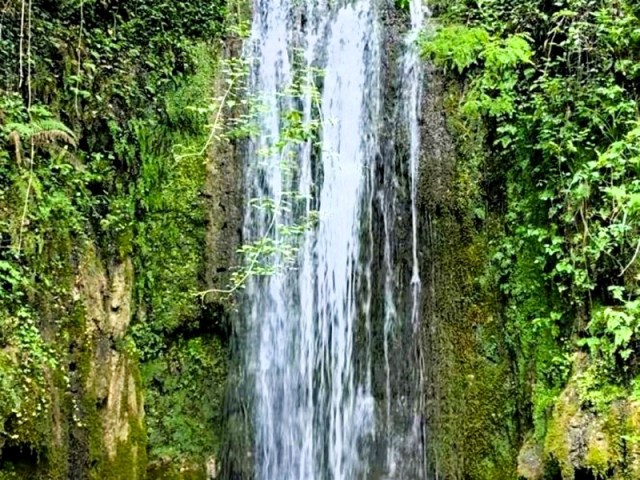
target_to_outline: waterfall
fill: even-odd
[[[407,43],[407,49],[404,61],[404,77],[407,81],[405,105],[406,112],[405,117],[410,134],[410,171],[411,193],[412,237],[412,319],[413,325],[417,329],[418,320],[419,298],[421,286],[418,255],[418,237],[417,192],[418,170],[420,147],[420,134],[419,115],[421,106],[423,73],[417,45],[417,40],[424,23],[424,8],[422,0],[410,0],[411,28]]]
[[[424,461],[420,461],[423,456],[422,406],[423,377],[419,352],[420,302],[421,283],[419,270],[418,239],[417,186],[420,148],[420,130],[419,117],[421,105],[423,72],[416,41],[424,23],[424,8],[421,0],[410,0],[411,24],[398,68],[400,72],[399,88],[402,93],[399,104],[395,106],[400,132],[394,140],[408,143],[405,154],[400,156],[400,166],[396,165],[398,159],[390,158],[384,162],[385,170],[391,174],[392,181],[386,180],[378,191],[378,200],[384,226],[383,258],[384,286],[384,318],[383,341],[385,381],[385,419],[383,432],[386,448],[386,478],[424,478]],[[409,246],[400,244],[395,237],[403,225],[399,219],[403,214],[398,205],[407,192],[409,196],[411,256],[403,261],[409,264],[410,274],[407,286],[398,287],[398,279],[402,277],[402,258]],[[408,187],[401,183],[394,172],[407,169]],[[403,309],[402,303],[409,303]]]
[[[249,266],[264,268],[268,274],[249,278],[241,309],[248,328],[244,363],[252,385],[256,479],[267,480],[403,478],[424,478],[421,467],[423,451],[419,410],[420,380],[407,391],[400,391],[392,380],[397,362],[405,363],[403,378],[421,370],[399,346],[418,343],[420,281],[419,277],[416,198],[418,157],[420,141],[418,120],[422,75],[415,47],[408,45],[398,68],[402,75],[403,98],[384,99],[381,5],[371,0],[255,0],[252,33],[245,53],[251,64],[250,90],[261,106],[257,115],[258,134],[249,141],[245,172],[246,202],[244,241],[257,246]],[[382,184],[375,175],[381,164],[381,130],[388,127],[382,113],[384,102],[398,102],[398,120],[410,140],[406,179],[387,178]],[[411,277],[400,285],[395,234],[398,198],[410,197],[412,245],[399,246],[411,250]],[[286,128],[294,117],[306,125],[317,125],[317,132],[307,137],[289,138]],[[409,44],[423,24],[421,0],[412,0]],[[383,330],[383,359],[376,352],[376,332]],[[384,361],[385,379],[382,383],[373,372]],[[374,260],[378,249],[384,251],[383,266]],[[377,221],[384,225],[384,238],[377,238]],[[409,315],[397,304],[409,298]],[[409,332],[398,341],[399,332]],[[412,467],[398,467],[400,461]]]

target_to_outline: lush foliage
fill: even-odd
[[[195,293],[203,288],[205,218],[203,197],[206,151],[181,159],[177,154],[198,149],[206,142],[218,41],[241,14],[241,2],[181,2],[64,0],[59,2],[10,0],[0,5],[0,386],[0,477],[68,478],[68,458],[80,457],[85,449],[98,452],[85,466],[99,476],[101,447],[93,442],[100,418],[89,414],[101,405],[89,405],[88,374],[97,338],[93,338],[78,272],[86,268],[88,250],[108,265],[133,256],[136,270],[135,289],[137,312],[133,336],[124,340],[102,339],[128,358],[154,359],[154,374],[142,380],[150,391],[148,404],[150,425],[168,412],[159,404],[174,397],[154,394],[159,375],[173,375],[169,367],[176,357],[195,362],[187,381],[199,386],[211,374],[196,365],[216,365],[215,383],[221,382],[225,354],[220,315],[202,305]],[[201,427],[185,430],[168,422],[160,435],[153,427],[149,433],[152,461],[177,434],[196,439],[201,437]],[[194,451],[187,440],[176,444],[171,457],[201,462],[204,450]],[[216,399],[193,414],[203,426],[211,422]],[[207,338],[194,354],[204,324]],[[181,335],[197,338],[181,342]],[[77,452],[68,454],[71,443]],[[207,454],[217,445],[212,441]]]
[[[181,464],[202,466],[202,459],[215,454],[219,449],[221,440],[219,432],[211,426],[222,424],[222,403],[226,365],[225,347],[215,337],[206,336],[187,339],[180,339],[172,345],[158,358],[148,361],[143,367],[143,375],[150,388],[147,389],[148,413],[147,425],[152,458],[155,463],[152,467],[161,468],[173,464],[177,466]]]
[[[522,396],[532,403],[519,406],[526,423],[533,427],[538,438],[544,437],[552,405],[571,374],[580,368],[573,361],[578,350],[589,352],[589,365],[582,381],[584,407],[602,411],[615,399],[630,395],[640,356],[640,262],[639,142],[637,89],[640,23],[636,4],[626,1],[561,0],[556,2],[489,1],[477,6],[463,0],[434,4],[438,24],[423,37],[423,53],[446,71],[449,85],[452,124],[459,136],[474,137],[468,132],[481,132],[487,154],[476,170],[482,173],[471,208],[487,210],[476,218],[500,218],[505,230],[492,240],[493,270],[504,297],[507,340],[514,352]]]

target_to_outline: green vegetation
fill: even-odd
[[[267,227],[265,231],[258,234],[257,238],[240,246],[237,253],[242,257],[242,263],[231,276],[227,292],[231,294],[245,287],[248,279],[252,277],[273,275],[295,266],[301,242],[305,234],[317,224],[319,212],[309,209],[308,204],[312,201],[310,193],[304,194],[295,188],[296,178],[299,174],[300,155],[308,142],[313,149],[321,148],[320,135],[322,125],[319,112],[320,104],[320,93],[316,85],[317,77],[321,76],[321,71],[301,68],[292,82],[281,94],[281,98],[289,104],[287,109],[281,113],[282,123],[279,140],[270,148],[265,148],[257,153],[266,159],[273,158],[277,159],[284,188],[279,203],[270,198],[249,198],[249,205],[254,208],[253,214],[262,217]],[[256,129],[253,115],[264,109],[259,99],[254,99],[253,103],[248,101],[248,109],[257,110],[246,119],[240,118],[232,127],[227,135],[244,135]],[[312,111],[307,119],[305,112],[295,104],[309,98]]]
[[[475,235],[489,235],[491,261],[486,270],[500,290],[505,344],[511,352],[517,387],[519,445],[530,428],[539,442],[566,442],[547,451],[549,464],[559,461],[565,478],[572,478],[566,462],[581,461],[598,476],[605,471],[607,448],[590,448],[586,459],[569,459],[566,431],[578,415],[608,416],[616,401],[631,401],[638,376],[638,336],[640,332],[640,274],[638,258],[640,231],[639,139],[637,89],[640,19],[634,2],[572,0],[552,2],[490,1],[479,4],[463,1],[434,2],[437,24],[422,40],[423,53],[445,72],[450,129],[457,138],[458,169],[476,176],[470,191],[457,203],[479,221]],[[569,382],[577,384],[572,414],[564,414],[560,393]],[[630,460],[610,463],[617,478],[627,478]],[[624,441],[620,430],[615,441]],[[473,478],[494,478],[484,474]]]
[[[215,81],[220,71],[222,39],[235,39],[245,12],[240,2],[163,2],[129,0],[112,4],[80,0],[54,2],[9,0],[0,6],[0,382],[0,478],[144,478],[147,459],[154,468],[168,462],[202,477],[206,459],[215,453],[220,441],[219,413],[226,368],[228,329],[224,305],[202,303],[195,293],[209,287],[207,270],[223,266],[206,264],[205,239],[207,228],[205,184],[209,149],[204,149],[216,100]],[[146,422],[140,409],[144,389]]]
[[[314,214],[288,226],[281,218],[306,200],[293,191],[277,207],[254,201],[256,209],[275,219],[273,231],[238,250],[246,262],[233,270],[233,238],[220,238],[238,228],[232,215],[234,196],[219,177],[239,175],[233,155],[233,143],[253,132],[259,101],[248,98],[246,87],[247,63],[233,58],[239,38],[246,36],[246,4],[218,1],[198,5],[182,2],[125,1],[115,6],[81,0],[57,2],[11,0],[2,5],[0,20],[0,271],[0,384],[5,395],[0,398],[0,478],[106,478],[144,478],[146,469],[151,478],[204,478],[206,461],[216,456],[223,442],[221,417],[229,342],[229,293],[242,288],[248,276],[273,274],[272,256],[283,256],[292,264],[299,238],[315,220]],[[283,140],[265,155],[280,155],[283,170],[293,178],[297,144],[318,136],[318,121],[307,123],[293,106],[284,119]],[[291,98],[307,94],[315,77],[302,71],[300,81],[291,87]],[[144,393],[144,423],[140,407]]]
[[[300,240],[317,221],[317,212],[307,210],[308,197],[291,188],[278,205],[257,198],[249,203],[269,227],[260,237],[238,248],[235,144],[253,132],[260,102],[246,94],[247,64],[234,58],[246,33],[246,2],[5,0],[0,7],[0,479],[205,478],[206,463],[237,440],[223,436],[223,397],[227,374],[232,298],[251,275],[271,275],[294,264]],[[437,235],[429,236],[428,260],[434,289],[426,292],[426,320],[433,321],[426,348],[431,378],[438,379],[428,403],[430,460],[443,478],[508,479],[526,471],[527,478],[569,479],[583,471],[599,478],[640,478],[640,125],[638,95],[640,68],[640,8],[633,0],[433,0],[434,19],[420,41],[424,57],[439,68],[431,108],[446,114],[446,134],[453,137],[452,167],[446,167],[446,152],[422,162],[420,207]],[[284,183],[294,185],[300,144],[316,144],[322,126],[315,116],[309,121],[294,100],[282,119],[282,140],[263,155],[280,157]],[[319,72],[301,70],[287,95],[294,99],[308,95],[317,109]],[[246,442],[243,404],[227,420]],[[246,447],[234,445],[235,462],[244,469]],[[395,0],[394,4],[406,17],[411,2]],[[437,132],[424,145],[438,144]]]

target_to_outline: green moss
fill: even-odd
[[[95,479],[109,478],[115,480],[136,480],[146,478],[147,461],[145,448],[146,440],[146,436],[144,428],[140,424],[140,419],[134,416],[129,423],[130,433],[129,440],[125,442],[118,442],[115,458],[110,460],[106,455],[103,465],[93,473]]]
[[[627,470],[631,478],[640,478],[640,404],[637,399],[632,398],[629,405],[629,413],[624,422],[624,434],[623,438],[625,442],[625,447],[629,450],[626,456]]]
[[[145,401],[149,434],[150,457],[153,464],[159,466],[185,463],[189,465],[204,465],[208,457],[216,455],[222,441],[222,404],[227,370],[225,346],[213,336],[179,341],[165,353],[153,361],[146,363],[143,367],[144,384],[148,386]]]
[[[439,108],[446,113],[456,149],[448,169],[436,168],[439,159],[426,159],[421,184],[427,198],[424,203],[436,236],[476,235],[486,227],[485,219],[494,216],[500,228],[486,233],[491,259],[480,271],[495,291],[504,332],[498,341],[514,383],[515,427],[511,445],[518,445],[530,431],[537,443],[544,443],[550,464],[557,462],[564,478],[573,479],[575,467],[589,469],[601,477],[626,475],[635,454],[625,454],[633,436],[619,420],[628,417],[631,394],[629,380],[637,374],[638,282],[634,272],[621,275],[619,263],[637,268],[634,255],[639,222],[628,223],[626,217],[637,209],[623,202],[616,208],[623,220],[611,216],[611,190],[629,195],[637,190],[636,171],[628,167],[629,158],[637,157],[637,103],[633,81],[620,76],[615,65],[623,59],[635,62],[638,46],[626,40],[639,23],[631,2],[582,1],[558,3],[492,2],[477,8],[462,0],[434,1],[440,23],[425,36],[425,53],[445,68],[446,91],[442,93]],[[445,299],[436,296],[435,303],[463,325],[442,332],[460,342],[461,358],[492,345],[484,338],[474,345],[465,338],[465,306],[449,309]],[[441,355],[449,365],[442,376],[434,375],[436,389],[463,391],[462,365],[446,350]],[[464,245],[450,251],[437,250],[429,261],[436,263],[443,254],[449,263],[435,268],[457,268],[467,272],[466,257],[457,258]],[[432,283],[451,297],[476,300],[475,292],[442,283],[443,274]],[[579,43],[561,40],[549,50],[545,33],[557,30],[582,39]],[[591,42],[589,67],[579,62],[567,66],[563,59],[582,57],[584,42]],[[590,365],[572,369],[572,360],[578,353],[589,356]],[[600,129],[599,117],[615,111],[606,134]],[[457,478],[471,471],[465,464],[449,476]],[[452,411],[442,408],[435,415],[448,416]],[[448,229],[447,216],[460,227]],[[491,52],[479,52],[489,44]],[[587,20],[583,16],[598,11]]]
[[[86,4],[79,11],[75,2],[45,2],[36,0],[30,4],[30,91],[18,88],[16,48],[20,30],[20,12],[11,1],[3,11],[3,39],[0,43],[0,184],[0,398],[0,478],[34,478],[52,480],[71,478],[143,478],[146,467],[146,435],[141,412],[128,412],[129,437],[117,447],[114,459],[105,458],[104,403],[91,376],[99,372],[105,351],[127,355],[128,373],[134,375],[137,395],[144,389],[138,373],[139,359],[131,356],[131,339],[113,344],[89,315],[82,302],[91,301],[96,309],[105,298],[83,299],[84,284],[105,275],[103,264],[136,254],[137,283],[150,287],[139,289],[139,304],[151,312],[149,321],[155,323],[140,340],[140,353],[152,354],[166,347],[173,330],[198,328],[203,310],[193,295],[201,286],[205,218],[203,214],[204,156],[189,156],[187,161],[177,161],[173,154],[193,148],[205,134],[207,112],[188,111],[188,106],[208,108],[209,89],[217,52],[204,44],[220,37],[227,3],[122,2],[105,17],[101,3]],[[39,142],[30,166],[16,157],[14,145],[6,142],[9,123],[25,127],[42,118],[72,130],[79,142]],[[23,451],[27,462],[14,461],[12,454]],[[203,371],[189,379],[197,383],[207,375]],[[224,348],[214,354],[218,360],[225,357]],[[173,438],[163,438],[169,449]],[[213,400],[207,407],[220,409]]]
[[[136,279],[137,315],[132,328],[132,338],[142,361],[142,381],[145,392],[145,407],[149,436],[149,459],[152,471],[170,472],[173,465],[178,472],[185,466],[204,465],[207,458],[217,452],[222,440],[222,400],[227,368],[226,315],[221,305],[203,303],[196,293],[207,289],[206,281],[214,271],[227,267],[218,264],[212,265],[205,252],[207,228],[217,230],[217,222],[231,222],[225,218],[211,218],[207,197],[221,203],[224,191],[209,192],[206,184],[208,149],[203,150],[207,137],[208,112],[215,92],[213,83],[219,72],[216,52],[202,44],[195,51],[196,67],[194,75],[165,97],[168,124],[140,125],[136,132],[139,141],[142,169],[138,187],[144,194],[145,219],[137,224],[135,268],[139,273]]]
[[[595,412],[605,414],[611,410],[611,406],[617,401],[622,400],[628,397],[630,392],[628,386],[605,375],[601,369],[602,365],[598,362],[589,362],[588,366],[579,373],[575,375],[574,382],[576,383],[581,401]]]
[[[587,400],[580,396],[578,386],[580,375],[572,377],[567,387],[557,399],[549,423],[544,445],[546,454],[556,461],[565,479],[573,479],[576,466],[591,471],[596,478],[627,479],[637,478],[640,450],[638,443],[638,406],[629,398],[620,398],[606,407],[601,406],[596,412]]]
[[[553,413],[553,409],[558,397],[561,393],[561,389],[557,387],[551,388],[538,384],[533,386],[532,404],[533,402],[533,415],[534,437],[538,442],[542,442],[547,434],[548,423]]]
[[[440,276],[436,284],[438,310],[436,319],[429,319],[428,324],[433,325],[435,320],[437,333],[430,339],[430,348],[437,348],[437,357],[430,359],[432,372],[442,390],[436,400],[439,413],[431,427],[429,446],[432,458],[438,458],[439,475],[455,477],[463,472],[471,479],[486,480],[514,478],[515,472],[515,446],[512,441],[514,429],[515,408],[512,383],[504,343],[500,314],[492,289],[491,280],[484,274],[488,262],[486,236],[467,227],[462,229],[451,217],[435,219],[434,226],[447,241],[436,253],[439,270],[448,272],[447,276]]]
[[[500,217],[482,197],[483,165],[486,155],[484,142],[486,129],[480,123],[471,128],[463,123],[457,109],[462,92],[455,82],[443,84],[441,78],[433,77],[430,82],[433,104],[426,107],[425,115],[424,145],[437,145],[437,157],[427,148],[420,167],[420,208],[429,217],[428,228],[422,234],[432,242],[423,251],[423,282],[434,290],[425,290],[423,323],[427,332],[423,346],[425,352],[428,378],[429,457],[440,478],[467,478],[475,480],[514,479],[516,473],[518,410],[517,379],[512,371],[509,332],[506,328],[500,301],[498,280],[492,269],[493,239],[499,236],[502,226]]]
[[[545,451],[556,459],[560,467],[564,479],[573,478],[574,472],[574,468],[570,456],[570,445],[567,436],[571,428],[571,423],[576,417],[580,410],[580,403],[575,389],[567,389],[562,394],[554,406],[553,413],[548,425],[547,433],[545,437]]]
[[[612,456],[610,451],[608,442],[605,438],[596,442],[591,442],[589,443],[584,463],[595,475],[604,476],[608,472],[612,462]]]
[[[146,451],[147,439],[146,429],[144,425],[141,408],[142,404],[142,390],[141,379],[137,369],[137,362],[131,358],[127,358],[126,354],[120,353],[126,356],[121,361],[125,363],[124,378],[124,388],[121,393],[121,410],[112,414],[126,418],[127,424],[126,430],[128,434],[125,442],[118,438],[116,442],[115,455],[110,457],[109,452],[103,449],[100,455],[101,462],[91,471],[92,478],[98,479],[107,478],[118,480],[136,480],[145,478],[147,466],[147,455]],[[103,439],[100,443],[104,444],[104,437],[109,419],[105,418],[105,414],[103,411],[101,415],[102,423],[100,433]],[[129,399],[131,395],[135,395],[135,402],[137,409],[133,411]],[[128,384],[131,377],[134,381],[133,385]],[[135,392],[129,391],[132,386]]]

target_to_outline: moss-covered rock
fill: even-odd
[[[76,294],[84,307],[85,317],[84,329],[74,341],[78,350],[82,352],[79,367],[75,369],[80,394],[74,406],[75,436],[84,440],[86,452],[86,473],[92,478],[103,478],[106,474],[115,479],[136,479],[144,477],[146,469],[146,438],[142,392],[137,359],[135,353],[128,345],[125,339],[131,319],[134,278],[132,263],[129,258],[113,261],[107,269],[94,249],[90,247],[80,264],[79,273],[76,280]]]
[[[221,199],[230,190],[225,183],[217,192],[205,186],[206,155],[190,155],[204,145],[218,49],[213,45],[222,35],[226,18],[235,18],[240,9],[227,10],[227,1],[198,4],[144,1],[120,2],[106,10],[104,2],[34,1],[28,4],[29,60],[24,63],[25,5],[10,1],[3,8],[0,53],[0,209],[0,417],[0,478],[33,478],[52,480],[71,478],[144,478],[147,461],[147,435],[143,405],[144,390],[155,388],[140,375],[140,365],[156,355],[166,362],[160,384],[170,383],[175,349],[183,354],[201,338],[210,344],[197,375],[189,375],[188,386],[209,387],[204,365],[215,365],[215,385],[206,413],[189,408],[175,408],[176,417],[194,416],[192,422],[217,432],[226,350],[225,317],[222,306],[204,306],[194,294],[212,285],[207,279],[223,265],[210,266],[205,260],[206,210],[209,194]],[[229,172],[235,167],[231,158],[216,180],[234,182]],[[224,224],[224,208],[234,208],[229,200],[209,223]],[[202,465],[220,441],[212,441],[197,463]],[[169,435],[160,439],[167,450],[181,442]],[[221,257],[236,249],[230,235],[224,235],[227,248]],[[34,130],[45,132],[40,141],[28,143]],[[170,424],[174,410],[159,409]],[[176,161],[175,153],[189,153],[184,161]],[[203,436],[198,446],[212,438]]]
[[[559,462],[563,478],[568,479],[573,478],[575,470],[583,462],[587,448],[587,431],[593,420],[593,414],[581,410],[579,397],[575,385],[571,385],[561,394],[554,407],[552,416],[550,421],[545,439],[545,450]]]
[[[594,399],[605,399],[610,389],[606,384],[590,390],[584,388],[585,376],[591,375],[589,360],[585,354],[578,354],[574,363],[573,373],[564,389],[555,400],[552,411],[547,421],[546,432],[541,445],[537,444],[536,448],[542,448],[542,456],[548,469],[553,463],[559,466],[563,480],[571,480],[578,478],[579,472],[589,472],[594,478],[627,480],[638,478],[640,451],[638,441],[640,430],[638,422],[640,415],[640,405],[633,397],[631,392],[619,393],[615,400],[594,403]],[[521,458],[526,455],[525,450],[531,447],[526,443],[520,451]]]
[[[499,217],[491,212],[487,217],[483,206],[477,204],[479,192],[476,181],[478,156],[482,155],[482,133],[459,138],[450,104],[457,92],[447,89],[442,78],[434,72],[429,78],[427,96],[424,103],[423,156],[420,167],[419,206],[422,212],[420,236],[426,240],[421,247],[425,336],[423,344],[427,377],[427,418],[429,437],[427,443],[431,474],[443,478],[468,478],[476,480],[508,479],[515,477],[518,442],[516,380],[512,370],[511,355],[499,300],[499,288],[490,275],[491,238],[500,230]]]
[[[544,472],[544,450],[540,444],[533,438],[529,438],[524,443],[518,455],[518,460],[517,475],[527,480],[542,480]]]

